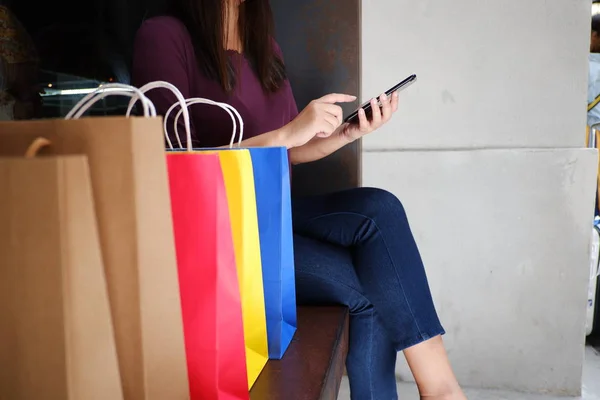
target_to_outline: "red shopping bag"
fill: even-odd
[[[173,152],[167,154],[174,229],[179,276],[183,321],[191,400],[240,400],[249,398],[248,390],[242,312],[229,212],[222,172],[218,155],[186,152]]]

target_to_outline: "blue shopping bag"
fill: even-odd
[[[288,347],[293,337],[297,327],[295,281],[290,183],[290,176],[287,149],[282,147],[272,148],[249,148],[253,164],[262,265],[269,354],[269,359],[281,359]]]

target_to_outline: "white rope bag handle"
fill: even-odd
[[[186,108],[192,105],[199,104],[203,104],[216,106],[222,109],[228,113],[232,121],[233,128],[230,143],[230,148],[233,148],[238,125],[236,122],[236,116],[239,121],[240,132],[238,146],[239,146],[243,139],[243,132],[244,126],[243,121],[239,113],[235,108],[228,104],[207,99],[201,98],[190,98],[185,101],[186,105]],[[183,112],[185,119],[185,111],[183,107],[176,115],[173,122],[173,127],[175,135],[178,141],[179,148],[183,148],[178,130],[178,120]],[[167,125],[168,118],[175,108],[181,104],[177,103],[169,108],[165,115],[164,124],[165,135],[170,148],[173,149],[173,146],[168,136]],[[186,125],[186,138],[188,151],[192,151],[191,138],[191,130]]]
[[[244,131],[244,124],[240,114],[234,107],[226,103],[213,101],[213,105],[215,105],[225,110],[229,115],[232,121],[232,134],[229,147],[233,148],[237,129],[236,116],[239,123],[239,130],[240,132],[238,142],[238,147],[240,147],[243,139]],[[195,104],[206,104],[205,99],[197,98],[192,98],[187,100],[188,106]],[[176,134],[178,135],[177,128],[179,119],[182,112],[181,113],[181,109],[177,114],[174,121],[174,129]]]
[[[67,120],[80,118],[87,111],[97,102],[105,97],[118,95],[131,97],[137,101],[141,100],[143,108],[143,113],[145,117],[156,117],[156,110],[152,102],[145,96],[141,90],[132,86],[118,83],[113,83],[101,86],[81,99],[71,110],[65,117]]]
[[[176,97],[177,101],[173,106],[179,105],[182,107],[183,113],[184,123],[186,131],[191,132],[191,127],[189,111],[186,106],[186,100],[178,88],[170,83],[163,81],[154,81],[156,82],[151,82],[138,89],[144,94],[152,89],[162,88],[170,90]],[[170,139],[166,133],[166,121],[167,121],[169,112],[168,111],[164,118],[163,124],[163,128],[165,128],[165,133],[168,145],[172,149],[172,145]],[[129,116],[137,100],[133,97],[129,104],[126,115]],[[191,150],[191,140],[188,143],[188,150]],[[181,149],[182,145],[179,136],[177,137]]]
[[[180,106],[182,105],[178,102],[170,107],[165,114],[163,122],[163,127],[165,136],[170,150],[175,150],[168,134],[168,120],[171,114],[176,107]],[[192,141],[191,128],[185,127],[186,131],[187,151],[193,151]],[[177,120],[175,120],[173,126],[174,124],[174,133],[178,143],[178,149],[183,149],[183,145],[177,127]],[[206,104],[216,105],[216,102],[206,99],[197,99]],[[196,97],[191,99],[185,99],[185,108],[189,111],[188,106],[190,101],[196,100]]]

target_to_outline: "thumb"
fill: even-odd
[[[332,103],[330,104],[339,103],[346,103],[355,101],[357,97],[352,95],[344,94],[333,93],[324,96],[318,99],[317,101],[325,103]]]

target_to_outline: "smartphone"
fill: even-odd
[[[344,123],[357,124],[359,123],[358,112],[361,108],[365,111],[366,116],[369,121],[372,116],[371,104],[369,100],[347,117],[345,118]],[[391,88],[385,92],[386,96],[391,97],[392,94],[405,88],[416,81],[417,77],[415,74],[413,74]]]

